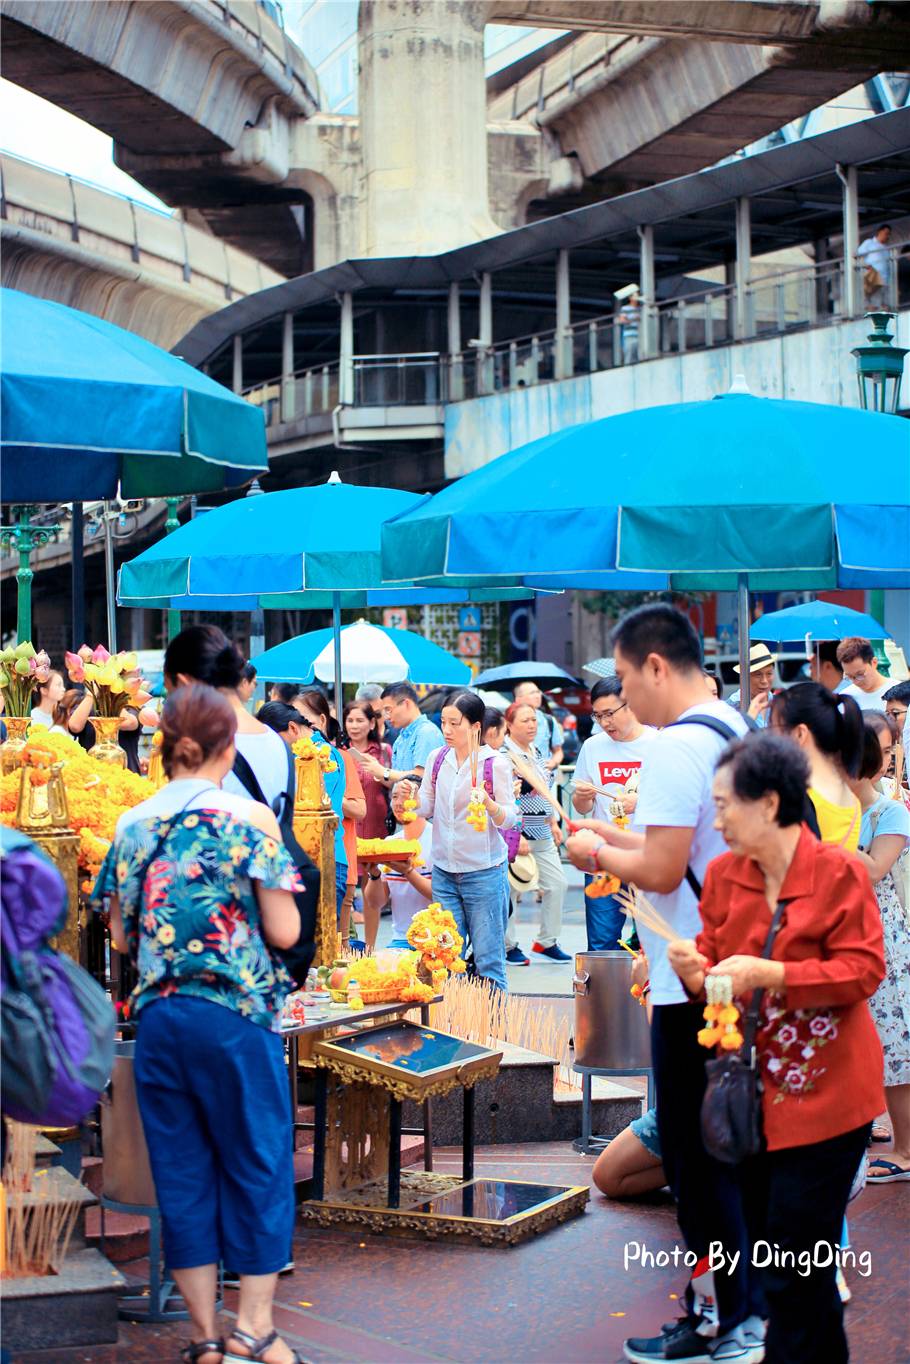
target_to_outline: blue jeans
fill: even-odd
[[[627,913],[616,895],[610,895],[597,898],[588,897],[587,890],[594,878],[585,874],[585,910],[588,951],[617,950]]]
[[[139,1014],[135,1058],[136,1089],[162,1220],[166,1264],[176,1270],[223,1262],[240,1274],[274,1274],[287,1263],[295,1213],[289,1093],[281,1037],[222,1005],[177,994],[146,1005]]]
[[[336,926],[340,926],[340,919],[342,906],[346,892],[347,886],[348,867],[346,863],[340,863],[336,862]]]
[[[465,939],[470,938],[477,973],[503,990],[507,989],[505,954],[505,933],[509,912],[507,864],[504,860],[499,866],[467,872],[450,872],[435,866],[432,871],[432,887],[434,898],[453,914],[459,932]]]

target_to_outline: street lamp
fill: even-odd
[[[892,345],[892,333],[888,330],[894,319],[892,314],[884,311],[872,311],[865,315],[874,327],[868,338],[870,344],[853,348],[852,353],[856,360],[857,374],[860,402],[863,409],[894,414],[898,411],[904,362],[907,348]]]
[[[12,516],[15,524],[0,530],[0,543],[4,549],[19,554],[19,567],[16,574],[17,588],[17,642],[21,644],[31,639],[32,625],[31,599],[33,574],[30,564],[31,551],[44,547],[61,530],[58,525],[35,527],[31,525],[31,517],[38,508],[32,504],[20,504],[12,507]]]

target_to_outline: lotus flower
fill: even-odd
[[[67,651],[65,654],[65,664],[68,675],[71,681],[75,683],[83,683],[85,679],[84,662],[82,655],[79,653],[74,653]]]
[[[15,647],[9,646],[0,652],[0,663],[6,664],[14,662],[16,657]]]
[[[91,647],[84,643],[77,652],[79,657],[85,662],[92,660],[92,651]]]
[[[30,641],[24,641],[15,648],[15,656],[17,660],[28,659],[35,656],[35,652],[34,647]]]
[[[108,662],[111,658],[109,651],[102,645],[97,645],[92,654],[92,662],[96,664],[102,665]]]
[[[115,696],[124,694],[126,690],[122,680],[118,677],[115,676],[107,685],[111,694]]]
[[[17,675],[24,677],[28,677],[31,671],[29,659],[25,657],[18,657],[15,662],[14,669]]]
[[[140,689],[131,694],[131,703],[135,706],[144,706],[153,699],[151,693],[145,691]]]
[[[135,671],[138,667],[138,658],[136,652],[122,652],[117,655],[117,662],[121,672],[126,673]]]
[[[8,673],[4,667],[0,663],[0,688],[7,688],[10,684],[10,678]]]

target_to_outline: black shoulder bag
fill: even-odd
[[[268,802],[248,760],[237,750],[233,772],[239,782],[253,799],[272,808],[277,817],[284,846],[294,862],[304,889],[294,894],[300,918],[300,933],[297,943],[291,948],[276,951],[298,987],[302,987],[315,955],[315,937],[321,878],[319,871],[297,840],[293,830],[293,815],[296,780],[294,762],[290,748],[286,746],[288,769],[286,788],[273,804]]]
[[[764,988],[757,988],[753,992],[745,1020],[742,1048],[706,1062],[707,1086],[701,1106],[701,1128],[703,1143],[709,1154],[721,1163],[735,1165],[759,1152],[762,1145],[762,1083],[757,1062],[755,1035]],[[776,907],[762,955],[763,960],[770,957],[786,904],[781,900]]]

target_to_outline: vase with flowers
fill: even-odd
[[[44,650],[38,651],[29,640],[14,646],[10,646],[0,652],[0,694],[2,694],[8,737],[0,747],[0,769],[5,774],[18,767],[25,744],[31,714],[33,694],[38,686],[48,681],[50,674],[50,659]]]
[[[138,660],[135,653],[122,651],[113,656],[102,644],[92,648],[84,644],[76,653],[66,652],[65,659],[68,676],[73,683],[84,686],[94,700],[95,713],[90,719],[97,738],[90,755],[97,760],[125,767],[127,755],[116,740],[122,722],[123,712],[127,707],[137,708],[147,703],[151,696],[138,672]]]

